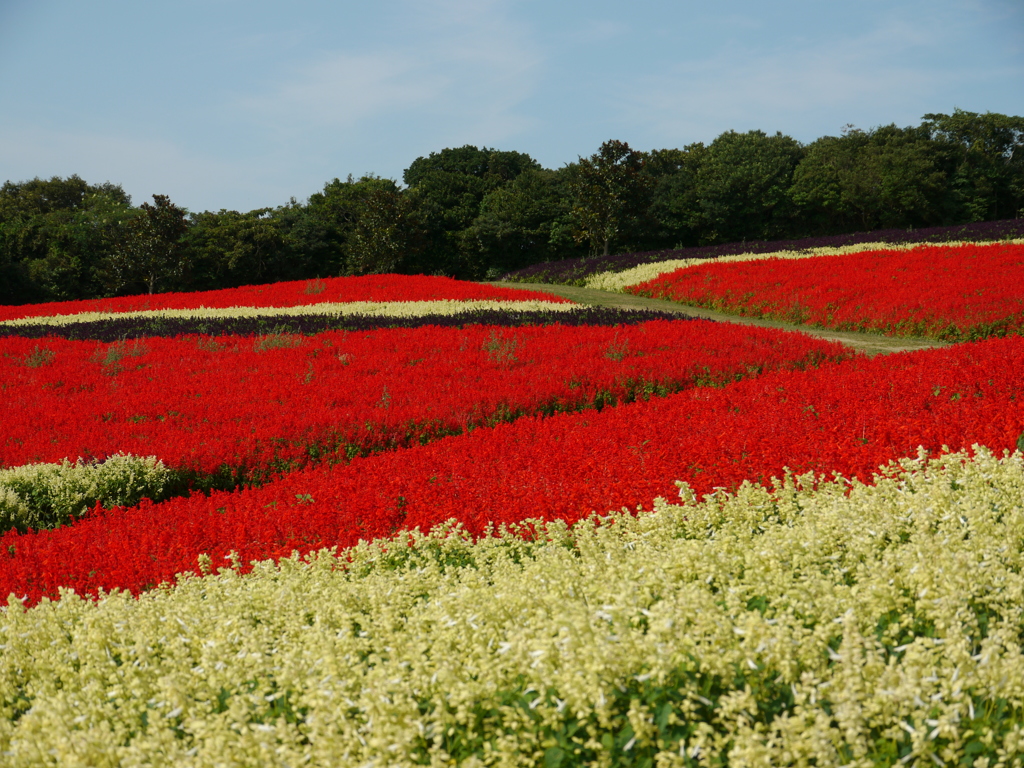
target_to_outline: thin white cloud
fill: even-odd
[[[625,34],[629,31],[629,27],[624,23],[610,20],[592,20],[577,29],[570,31],[565,37],[565,43],[570,44],[581,44],[590,45],[608,42]]]
[[[260,119],[280,127],[293,126],[301,132],[312,126],[347,128],[385,117],[397,111],[416,108],[435,99],[445,86],[446,77],[424,70],[413,55],[390,52],[351,54],[338,52],[326,55],[306,64],[268,93],[240,100],[235,106],[258,115]]]
[[[76,174],[93,185],[108,181],[120,185],[131,196],[134,205],[150,201],[153,194],[167,194],[174,203],[193,211],[222,208],[225,200],[261,196],[270,201],[276,200],[280,192],[261,181],[248,162],[226,162],[165,140],[141,138],[130,135],[112,135],[74,131],[59,131],[28,127],[0,125],[0,146],[17,147],[17,158],[4,158],[2,174],[6,180],[23,181],[33,178],[67,177]]]
[[[636,127],[642,114],[646,122],[645,136],[676,145],[683,136],[688,141],[708,140],[724,130],[760,128],[769,132],[808,124],[816,117],[818,128],[823,114],[836,114],[836,125],[828,129],[834,133],[859,115],[886,115],[884,122],[900,122],[907,111],[971,82],[973,78],[990,76],[955,62],[946,70],[915,63],[915,52],[938,45],[951,33],[939,20],[912,23],[893,17],[860,37],[812,41],[804,45],[766,51],[734,44],[708,59],[677,64],[664,74],[642,80],[620,104],[618,115],[621,124]],[[934,104],[938,108],[952,109],[953,104]],[[921,117],[915,111],[910,121]]]
[[[524,30],[508,20],[502,2],[471,2],[467,0],[435,0],[410,6],[407,30],[397,30],[398,42],[363,51],[333,50],[307,60],[260,95],[243,99],[234,104],[279,135],[306,133],[310,127],[340,130],[339,141],[376,131],[390,119],[417,120],[429,131],[431,124],[445,123],[450,141],[480,142],[514,136],[537,123],[518,108],[531,95],[540,76],[541,59]]]

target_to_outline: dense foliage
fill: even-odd
[[[953,114],[926,114],[918,127],[881,126],[867,131],[853,129],[803,145],[784,134],[727,131],[710,143],[640,152],[619,141],[606,141],[594,154],[556,170],[544,169],[525,153],[467,146],[447,149],[415,159],[403,175],[404,185],[374,176],[333,180],[301,202],[250,211],[186,212],[162,195],[136,208],[115,184],[90,185],[79,177],[7,181],[0,189],[0,305],[114,296],[135,292],[214,289],[248,284],[375,273],[440,274],[467,279],[493,278],[537,264],[567,258],[805,237],[888,229],[905,230],[1016,218],[1024,211],[1024,117],[954,110]]]
[[[15,529],[22,532],[51,528],[70,523],[92,510],[98,503],[107,507],[136,505],[143,498],[160,501],[186,489],[182,486],[175,488],[175,474],[154,457],[144,458],[130,455],[116,454],[101,461],[79,460],[72,462],[65,458],[61,462],[29,464],[0,470],[0,531]]]

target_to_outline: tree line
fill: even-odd
[[[373,175],[329,181],[306,201],[250,211],[187,212],[162,194],[136,207],[118,184],[90,184],[77,176],[4,183],[0,190],[0,304],[14,304],[181,290],[202,290],[284,280],[391,272],[447,275],[464,279],[491,279],[536,263],[592,255],[900,228],[918,228],[1024,217],[1024,117],[956,110],[951,114],[927,114],[917,127],[847,128],[805,145],[781,133],[727,131],[710,143],[641,152],[616,139],[603,143],[595,154],[555,170],[544,168],[527,154],[472,146],[445,149],[417,159],[403,172],[403,184]]]

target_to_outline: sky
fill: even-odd
[[[465,144],[527,153],[548,169],[594,154],[602,142],[616,138],[641,151],[711,142],[725,130],[782,132],[804,143],[842,132],[844,126],[919,125],[924,115],[962,110],[1024,116],[1024,3],[1020,0],[716,0],[359,0],[179,0],[161,3],[131,0],[0,0],[0,182],[78,175],[93,184],[119,183],[138,205],[161,193],[189,211],[250,210],[304,201],[333,179],[372,174],[397,180],[416,158]]]

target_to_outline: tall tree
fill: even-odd
[[[696,183],[698,172],[706,151],[704,143],[693,143],[681,149],[654,150],[650,154],[648,164],[654,185],[649,215],[651,222],[649,247],[653,249],[692,246],[700,244],[700,230],[701,212]]]
[[[164,195],[153,195],[154,204],[143,203],[138,214],[126,222],[124,239],[109,257],[108,261],[112,287],[116,293],[131,293],[140,289],[151,294],[174,286],[175,281],[181,278],[185,268],[183,257],[185,252],[181,240],[188,228],[187,212],[175,205]]]
[[[551,170],[527,170],[510,182],[487,193],[481,202],[480,211],[470,230],[484,256],[487,267],[486,276],[494,280],[506,273],[537,263],[578,255],[571,240],[567,243],[559,239],[559,223],[565,224],[569,211],[564,188],[564,175]]]
[[[805,156],[794,173],[791,196],[812,228],[823,234],[912,226],[921,227],[944,223],[942,201],[946,188],[946,178],[936,146],[924,130],[890,125],[865,132],[848,126],[841,137],[824,137],[806,147]]]
[[[573,165],[569,183],[571,202],[570,218],[574,236],[577,242],[589,244],[592,253],[610,254],[613,244],[619,244],[633,232],[644,216],[650,201],[653,184],[651,177],[645,171],[646,156],[642,153],[632,150],[627,143],[616,140],[603,142],[597,153],[587,158],[580,157],[578,163]]]
[[[698,224],[702,243],[734,242],[772,238],[789,234],[795,212],[789,194],[793,172],[802,155],[801,145],[794,139],[779,133],[768,135],[761,131],[741,133],[729,131],[720,135],[707,147],[696,173],[695,193],[699,203]]]
[[[467,145],[459,148],[451,148],[416,159],[403,174],[414,210],[413,214],[422,227],[425,235],[423,261],[425,271],[472,279],[482,277],[487,268],[472,229],[473,222],[479,214],[483,199],[490,192],[510,182],[527,170],[540,170],[540,165],[527,154]]]
[[[353,231],[346,245],[347,273],[355,275],[393,273],[400,272],[413,266],[420,251],[418,224],[414,221],[409,198],[392,184],[390,188],[381,185],[368,190],[362,200]]]
[[[245,213],[223,210],[216,213],[206,212],[190,216],[190,226],[182,241],[186,253],[181,262],[186,269],[186,282],[194,289],[208,289],[297,279],[340,273],[324,270],[324,253],[332,246],[325,242],[325,233],[306,208],[293,200],[286,206],[256,209]]]
[[[858,161],[869,141],[867,133],[847,125],[839,137],[831,136],[821,137],[807,146],[803,157],[794,172],[790,195],[800,211],[801,219],[809,234],[837,234],[864,228],[866,217],[875,217],[875,206],[869,212],[863,209],[863,195],[858,203],[853,180],[857,174]]]
[[[1024,117],[988,112],[981,114],[957,109],[950,115],[936,113],[924,115],[923,127],[934,140],[941,142],[951,149],[954,165],[950,182],[952,201],[957,210],[958,218],[971,221],[996,220],[1024,215]]]
[[[88,298],[105,294],[104,267],[106,258],[124,242],[126,235],[126,226],[137,213],[127,202],[127,197],[102,190],[88,195],[81,206],[71,210],[56,211],[48,215],[44,231],[48,239],[47,255],[42,259],[34,260],[28,267],[34,282],[54,300],[70,300]]]
[[[102,289],[98,276],[103,259],[122,238],[122,224],[134,213],[130,199],[119,186],[107,183],[92,186],[76,175],[67,178],[35,179],[24,182],[6,182],[0,189],[0,303],[19,303],[53,300],[69,300],[101,295]]]
[[[336,270],[330,274],[362,274],[416,270],[421,269],[420,257],[423,249],[421,230],[411,196],[399,188],[394,180],[368,175],[357,180],[350,176],[345,182],[335,179],[326,185],[323,192],[310,196],[308,209],[313,220],[321,223],[335,250]]]

